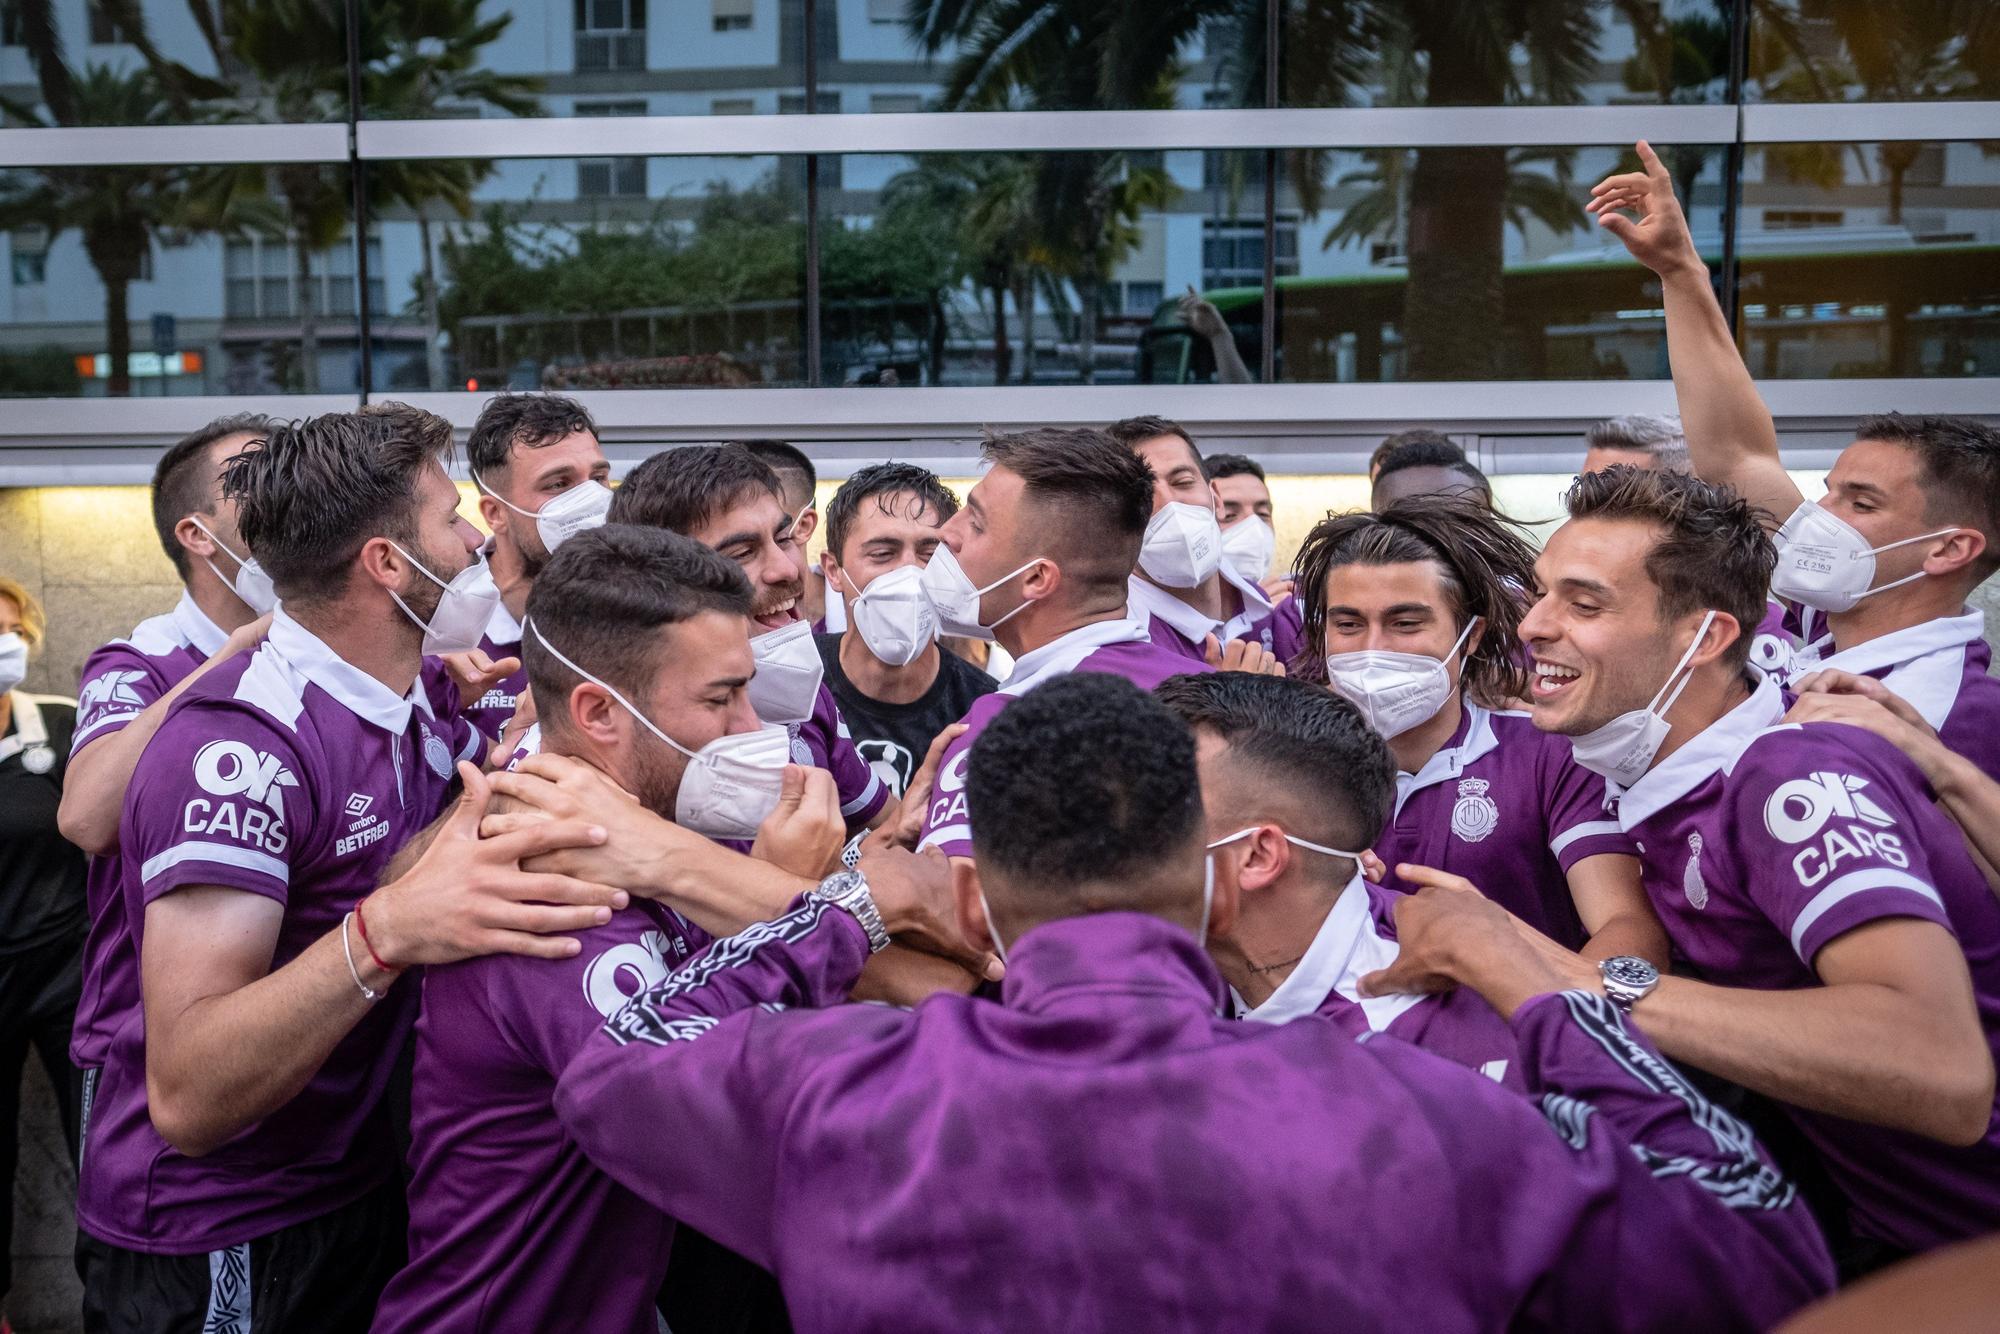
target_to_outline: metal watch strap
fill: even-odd
[[[868,939],[871,954],[886,948],[890,940],[864,876],[858,871],[845,870],[825,878],[811,893],[846,911],[861,925]]]

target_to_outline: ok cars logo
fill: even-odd
[[[1772,792],[1764,808],[1765,825],[1772,836],[1788,843],[1799,843],[1818,834],[1830,819],[1861,820],[1878,827],[1893,827],[1895,820],[1863,792],[1869,785],[1866,779],[1819,770],[1807,778],[1788,781]]]
[[[132,687],[132,683],[142,680],[143,673],[133,670],[114,670],[100,675],[85,684],[81,692],[80,707],[85,712],[112,705],[126,706],[137,709],[144,707],[144,702]]]
[[[220,797],[245,796],[264,805],[281,821],[284,815],[282,788],[299,786],[297,778],[279,759],[232,738],[208,742],[197,754],[194,761],[194,775],[199,785],[210,794]]]

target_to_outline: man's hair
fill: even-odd
[[[1383,455],[1374,484],[1378,485],[1392,474],[1410,468],[1423,466],[1440,467],[1464,477],[1490,496],[1491,486],[1483,472],[1470,462],[1458,446],[1437,433],[1430,431],[1411,431],[1403,434],[1408,438]]]
[[[157,461],[151,484],[152,519],[163,550],[184,582],[190,574],[189,556],[174,534],[180,520],[192,514],[209,512],[219,492],[219,472],[205,465],[209,448],[229,435],[248,434],[261,439],[275,423],[263,413],[245,412],[216,418],[175,443]]]
[[[1265,469],[1256,461],[1245,455],[1232,453],[1219,453],[1205,457],[1204,464],[1206,475],[1211,480],[1241,475],[1251,475],[1262,481],[1267,481]]]
[[[816,467],[805,453],[789,443],[773,439],[754,439],[733,442],[767,465],[780,479],[783,501],[788,511],[795,514],[815,498],[818,478]]]
[[[1083,907],[1064,893],[1082,885],[1105,885],[1142,878],[1201,835],[1203,816],[1193,740],[1188,730],[1165,706],[1123,678],[1101,672],[1068,673],[1028,692],[995,716],[971,747],[966,786],[975,857],[982,868],[994,869],[1042,901],[1022,906],[1040,920],[1092,910],[1151,910],[1158,905],[1112,899]]]
[[[0,574],[0,598],[11,602],[15,605],[21,625],[19,633],[30,650],[39,650],[44,640],[46,629],[46,617],[42,602],[24,586],[12,578]]]
[[[908,495],[937,515],[939,524],[952,517],[960,507],[956,497],[933,472],[914,464],[892,461],[869,465],[855,472],[836,490],[825,511],[827,549],[837,561],[844,561],[844,546],[864,502],[873,499],[880,513],[892,514],[892,503],[897,496]]]
[[[579,431],[597,437],[597,426],[587,409],[573,398],[547,393],[507,393],[494,396],[482,409],[467,439],[467,462],[473,473],[483,480],[511,465],[513,448],[538,449],[552,445]]]
[[[1189,432],[1176,422],[1154,415],[1142,415],[1114,422],[1105,429],[1105,433],[1122,445],[1134,450],[1145,441],[1164,436],[1178,437],[1186,444],[1198,468],[1207,469],[1200,449]]]
[[[526,607],[526,620],[565,656],[641,706],[659,665],[657,630],[709,611],[748,616],[753,592],[739,566],[696,541],[664,529],[609,523],[577,534],[562,543],[532,587]],[[541,722],[563,727],[568,716],[564,702],[582,679],[555,658],[533,633],[523,633],[522,656],[532,692],[542,704]]]
[[[1153,473],[1137,452],[1104,432],[1086,428],[1038,428],[1018,433],[987,436],[982,445],[983,458],[1022,477],[1028,497],[1053,524],[1041,525],[1046,544],[1066,573],[1086,587],[1122,585],[1134,570],[1152,508]]]
[[[1333,570],[1349,565],[1376,566],[1430,562],[1439,566],[1456,634],[1475,616],[1483,619],[1482,633],[1465,655],[1461,684],[1486,700],[1517,698],[1526,692],[1528,679],[1516,655],[1518,629],[1535,589],[1535,550],[1511,525],[1484,505],[1458,494],[1411,496],[1378,512],[1353,512],[1328,517],[1315,526],[1302,545],[1295,566],[1305,649],[1288,670],[1309,681],[1325,682],[1326,592]]]
[[[1359,851],[1375,844],[1388,820],[1395,792],[1396,766],[1387,743],[1352,703],[1326,688],[1293,678],[1234,672],[1177,675],[1157,685],[1153,694],[1192,729],[1208,729],[1228,745],[1231,763],[1251,769],[1264,780],[1261,791],[1231,793],[1259,811],[1276,803],[1296,814],[1284,820],[1289,833],[1329,847]]]
[[[353,560],[367,540],[381,535],[408,543],[413,539],[418,479],[430,463],[448,464],[453,452],[453,429],[443,417],[405,405],[381,405],[382,411],[332,413],[274,426],[261,444],[229,458],[223,476],[223,494],[237,504],[239,532],[282,598],[310,601],[334,595],[345,587]]]
[[[1969,417],[1889,413],[1866,418],[1857,426],[1856,440],[1891,442],[1905,446],[1917,456],[1920,465],[1919,482],[1925,492],[1925,521],[1977,528],[1986,537],[1985,551],[1971,567],[1977,579],[1982,581],[2000,567],[2000,431]]]
[[[772,469],[740,445],[688,446],[666,450],[639,463],[615,492],[607,522],[642,525],[688,534],[741,501],[747,493],[763,491],[784,505],[783,485]]]
[[[1435,450],[1444,449],[1449,450],[1454,461],[1465,461],[1463,450],[1441,432],[1426,428],[1417,428],[1393,434],[1385,438],[1372,453],[1369,466],[1370,473],[1375,474],[1388,458],[1406,445],[1424,444]]]
[[[1678,417],[1640,414],[1631,414],[1606,419],[1592,424],[1586,431],[1586,447],[1643,453],[1654,458],[1659,467],[1683,472],[1691,471],[1691,461],[1682,426]]]
[[[1712,608],[1736,618],[1740,633],[1721,661],[1739,670],[1747,664],[1755,630],[1765,613],[1770,577],[1776,561],[1775,549],[1764,525],[1769,516],[1726,486],[1708,483],[1688,473],[1618,465],[1576,478],[1566,495],[1570,519],[1630,520],[1651,525],[1658,535],[1644,562],[1647,574],[1657,590],[1662,619],[1671,620]]]

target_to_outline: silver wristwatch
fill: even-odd
[[[1661,974],[1653,964],[1637,956],[1616,956],[1599,962],[1599,971],[1606,995],[1624,1013],[1629,1015],[1634,1005],[1658,986]]]
[[[841,870],[827,877],[809,893],[838,907],[850,914],[862,927],[867,936],[871,954],[887,947],[890,941],[864,875],[856,870]]]

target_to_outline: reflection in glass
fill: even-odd
[[[1989,0],[1896,0],[1892,3],[1872,3],[1868,0],[1751,0],[1746,101],[1919,101],[2000,97],[2000,28]]]
[[[428,389],[737,387],[804,382],[804,195],[789,184],[789,160],[766,157],[395,162],[369,164],[369,194],[385,260],[386,312],[371,322],[375,391]],[[419,208],[424,199],[447,200],[401,183],[410,175],[434,170],[469,184],[462,210]],[[636,193],[598,190],[629,161],[637,163]]]

